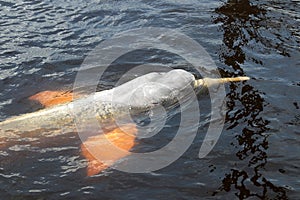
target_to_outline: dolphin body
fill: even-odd
[[[192,74],[183,70],[172,70],[166,73],[150,73],[134,79],[112,89],[103,91],[62,104],[43,109],[39,111],[10,118],[0,123],[0,150],[5,149],[9,149],[11,145],[18,144],[22,144],[27,141],[30,143],[30,138],[40,138],[59,135],[66,133],[70,133],[77,132],[82,140],[81,147],[81,153],[87,161],[87,165],[86,170],[87,176],[93,176],[106,169],[114,163],[129,155],[132,148],[137,144],[136,135],[139,131],[134,122],[126,120],[135,115],[140,116],[146,114],[153,109],[163,105],[167,111],[179,104],[182,106],[189,105],[189,99],[196,99],[191,96],[202,92],[210,87],[217,86],[221,83],[248,80],[248,77],[225,78],[217,79],[206,78],[196,80]],[[110,143],[119,148],[124,151],[110,151]],[[100,158],[105,158],[105,162],[98,158],[98,152],[101,154]],[[120,121],[126,123],[120,124],[115,124]],[[111,142],[107,144],[107,139]]]
[[[10,118],[0,123],[0,138],[8,135],[6,134],[19,134],[23,132],[29,132],[48,131],[53,132],[61,130],[68,131],[76,131],[75,125],[77,122],[84,123],[88,123],[93,120],[97,119],[100,124],[104,124],[112,121],[116,118],[128,117],[128,114],[133,115],[143,113],[159,105],[169,108],[176,104],[179,101],[184,101],[188,100],[188,96],[193,92],[198,93],[213,85],[229,82],[249,80],[248,77],[225,78],[217,79],[206,78],[196,80],[192,74],[183,70],[177,69],[162,73],[153,72],[134,79],[110,90],[101,91],[89,96],[75,100],[71,102],[43,109],[39,111]]]

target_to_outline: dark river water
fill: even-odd
[[[23,140],[10,139],[11,143],[0,149],[0,199],[205,199],[300,199],[300,193],[300,49],[300,0],[289,1],[275,0],[266,1],[230,0],[145,1],[141,0],[124,1],[34,0],[0,0],[0,122],[12,116],[37,110],[40,106],[31,104],[27,99],[31,95],[44,90],[71,89],[77,72],[88,53],[103,41],[118,33],[136,28],[151,27],[160,27],[172,29],[186,34],[204,47],[217,65],[221,75],[225,77],[238,76],[248,76],[252,79],[246,82],[226,85],[227,105],[226,122],[221,136],[213,150],[205,158],[199,159],[198,154],[208,122],[201,122],[198,129],[198,134],[190,148],[178,160],[167,167],[151,173],[137,174],[108,169],[96,176],[86,177],[86,160],[80,153],[80,141],[76,133],[70,133],[49,137],[39,137],[37,142],[31,144],[30,135],[24,135]],[[171,54],[165,52],[147,51],[137,55],[120,59],[117,64],[121,66],[133,66],[137,63],[163,63],[175,68],[188,69],[182,60]],[[199,98],[202,121],[209,117],[210,109],[210,100],[208,95]],[[167,122],[169,133],[180,124],[176,115]],[[105,88],[113,87],[113,76],[109,76],[101,86]],[[162,134],[156,140],[162,141],[168,138],[167,134]]]

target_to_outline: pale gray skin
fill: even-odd
[[[49,131],[53,132],[61,130],[64,132],[76,131],[76,122],[89,124],[87,123],[96,119],[101,123],[106,123],[114,120],[115,118],[128,117],[128,111],[132,114],[137,114],[142,113],[156,106],[162,105],[168,109],[177,103],[187,101],[189,96],[194,92],[199,93],[203,89],[212,84],[217,84],[232,81],[236,81],[249,80],[245,77],[241,77],[225,81],[225,79],[204,79],[196,80],[192,74],[183,70],[173,70],[166,73],[150,73],[140,77],[109,90],[102,91],[74,101],[69,103],[64,104],[44,109],[39,111],[18,116],[8,119],[0,123],[0,137],[16,136],[24,132]]]

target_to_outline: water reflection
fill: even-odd
[[[264,176],[263,171],[267,163],[268,136],[267,134],[269,121],[265,120],[261,114],[266,104],[261,93],[250,85],[245,85],[241,88],[235,85],[230,85],[230,91],[227,96],[228,97],[227,130],[240,133],[235,136],[236,140],[231,143],[237,150],[236,154],[237,158],[247,165],[240,168],[238,167],[232,168],[230,172],[226,173],[222,181],[221,187],[213,194],[232,191],[240,199],[255,197],[262,199],[276,198],[281,199],[287,199],[285,188],[274,184]],[[221,28],[224,33],[223,40],[223,45],[220,56],[224,63],[232,69],[228,70],[221,70],[224,76],[230,76],[235,74],[244,75],[244,72],[240,65],[249,60],[258,64],[262,64],[262,61],[257,58],[248,56],[242,48],[248,45],[253,41],[257,42],[269,48],[275,48],[272,44],[268,42],[258,34],[257,28],[263,24],[261,23],[265,18],[266,10],[256,5],[251,4],[249,0],[228,0],[225,4],[215,10],[218,15],[214,20],[215,23],[222,23]],[[279,49],[282,55],[288,56],[283,49]]]

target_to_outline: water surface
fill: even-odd
[[[76,132],[52,137],[48,136],[32,137],[26,134],[22,140],[9,139],[9,145],[0,151],[0,191],[2,199],[172,199],[297,199],[300,195],[300,153],[300,109],[299,50],[300,4],[299,0],[289,1],[254,1],[242,0],[238,1],[198,0],[153,2],[149,1],[63,1],[49,1],[2,0],[0,10],[0,88],[0,119],[4,120],[8,117],[37,110],[40,106],[31,104],[26,98],[40,91],[71,88],[77,71],[84,59],[93,48],[101,42],[122,31],[150,26],[170,28],[182,32],[197,41],[207,50],[218,66],[222,76],[246,75],[253,79],[244,83],[230,84],[226,87],[228,111],[226,117],[226,123],[220,139],[211,153],[201,160],[197,157],[208,123],[210,108],[210,96],[202,96],[200,100],[201,118],[197,137],[193,144],[181,158],[171,165],[154,173],[148,174],[130,174],[110,169],[94,177],[85,177],[86,160],[80,155],[80,141]],[[178,68],[189,69],[182,59],[164,52],[149,51],[120,59],[117,65],[126,67],[134,66],[138,63],[161,63]],[[168,140],[177,129],[179,116],[175,116],[167,122],[165,132],[152,140],[153,144]],[[114,76],[108,76],[105,83],[99,87],[110,88],[114,82]]]

